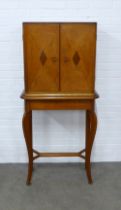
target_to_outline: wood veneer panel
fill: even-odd
[[[69,92],[94,93],[95,66],[95,62],[96,40],[96,24],[94,23],[78,23],[74,24],[70,23],[60,24],[61,50],[60,54],[61,58],[61,69],[60,73],[61,87],[61,91]]]
[[[48,91],[50,92],[54,92],[58,91],[59,87],[59,24],[52,24],[33,23],[35,24],[29,23],[24,23],[23,26],[24,49],[24,53],[25,75],[25,88],[27,92],[44,92]]]

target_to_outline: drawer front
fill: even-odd
[[[25,75],[25,87],[26,91],[31,92],[54,92],[58,91],[59,87],[59,24],[55,24],[31,23],[24,23],[23,26],[24,49],[24,53]]]
[[[61,48],[60,53],[61,66],[60,77],[61,91],[66,92],[74,92],[89,93],[94,91],[95,68],[95,62],[96,40],[96,24],[94,23],[75,23],[69,24],[69,23],[60,25]]]

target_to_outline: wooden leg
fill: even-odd
[[[86,155],[85,166],[87,175],[88,181],[90,184],[92,183],[91,168],[90,160],[92,148],[96,132],[97,126],[97,120],[96,113],[93,111],[86,111]]]
[[[32,142],[32,111],[28,111],[27,113],[26,110],[23,116],[23,120],[22,123],[23,127],[23,131],[26,143],[28,154],[29,161],[28,166],[28,170],[27,183],[26,181],[27,185],[30,185],[31,183],[32,174],[33,166],[33,157]]]

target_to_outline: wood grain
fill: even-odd
[[[48,91],[51,92],[55,91],[54,92],[58,91],[59,87],[59,25],[57,24],[32,24],[32,25],[28,23],[23,25],[24,50],[25,74],[25,88],[27,92],[32,92],[30,91],[37,92],[44,92]]]
[[[68,92],[94,93],[95,63],[96,39],[96,24],[73,24],[69,23],[71,24],[61,24],[61,31],[60,29],[61,35],[61,91]]]

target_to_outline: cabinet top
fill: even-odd
[[[25,24],[93,24],[97,25],[97,22],[53,22],[55,21],[51,22],[45,22],[41,21],[43,22],[25,22],[21,23],[24,25]]]

